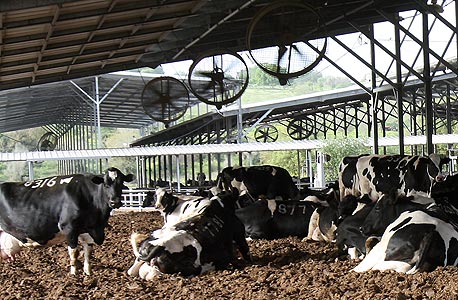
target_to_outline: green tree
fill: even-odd
[[[341,137],[343,138],[329,139],[325,140],[320,150],[323,153],[330,155],[330,160],[325,163],[325,176],[326,181],[335,181],[338,177],[339,166],[342,159],[346,156],[357,155],[366,153],[370,153],[370,148],[366,146],[362,139],[349,138]]]

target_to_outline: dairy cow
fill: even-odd
[[[78,240],[82,244],[84,252],[84,271],[88,276],[91,272],[90,257],[93,244],[102,244],[105,237],[104,230],[107,225],[111,210],[122,206],[121,195],[124,182],[130,182],[133,178],[133,174],[125,175],[117,168],[109,168],[103,176],[78,174],[62,176],[57,176],[26,182],[7,182],[0,184],[0,245],[2,258],[13,259],[20,250],[24,247],[52,245],[62,241],[67,241],[70,260],[71,274],[76,274],[77,257],[78,251]]]
[[[355,194],[355,191],[357,191],[357,187],[355,185],[357,171],[356,166],[359,158],[364,156],[368,156],[370,154],[364,154],[357,156],[348,156],[344,157],[340,163],[339,168],[338,181],[339,187],[339,191],[340,199],[342,199],[346,196]]]
[[[128,271],[128,275],[137,276],[147,280],[152,280],[158,275],[164,273],[178,273],[184,276],[201,274],[214,269],[224,269],[235,260],[235,249],[239,250],[245,260],[251,261],[251,257],[244,233],[244,226],[234,214],[235,206],[234,194],[225,193],[213,197],[210,204],[198,214],[181,221],[171,226],[166,226],[159,230],[154,231],[154,235],[145,236],[134,233],[131,237],[131,242],[136,260]]]
[[[446,214],[433,204],[429,209],[407,211],[403,212],[397,219],[386,228],[380,242],[373,248],[360,264],[353,269],[355,272],[364,272],[370,270],[378,270],[382,271],[389,270],[411,274],[421,271],[433,271],[437,266],[458,265],[458,238],[457,223],[448,218]]]
[[[180,197],[168,191],[164,188],[157,188],[154,193],[148,192],[150,193],[145,199],[143,206],[151,206],[161,212],[164,219],[164,225],[171,226],[189,217],[199,214],[211,203],[211,199],[198,196],[190,196]]]
[[[381,198],[376,203],[372,209],[367,215],[361,226],[361,231],[366,237],[373,236],[381,236],[387,227],[403,212],[423,209],[430,205],[435,203],[431,197],[429,203],[422,200],[420,204],[416,200],[416,196],[405,196],[396,194],[396,191],[392,191],[387,194],[383,194]]]
[[[339,188],[341,192],[341,198],[349,194],[357,196],[368,194],[373,201],[377,201],[382,194],[390,192],[395,187],[399,193],[406,195],[417,194],[429,195],[433,182],[437,179],[441,180],[441,167],[449,160],[446,158],[441,158],[433,153],[430,157],[420,156],[394,155],[363,155],[355,157],[347,157],[342,160],[339,176]]]
[[[366,244],[367,236],[361,232],[361,227],[367,216],[372,210],[375,203],[371,201],[368,197],[359,198],[352,195],[347,195],[340,203],[345,205],[339,209],[339,214],[335,236],[336,245],[340,253],[347,251],[351,259],[362,258],[366,253]]]
[[[255,239],[273,239],[291,236],[306,237],[314,239],[314,235],[320,234],[327,231],[327,229],[320,228],[320,218],[323,209],[329,206],[335,194],[323,192],[319,199],[317,196],[309,196],[303,200],[271,200],[261,199],[245,207],[236,209],[236,215],[244,224],[247,237]]]
[[[281,167],[266,165],[261,166],[239,167],[227,167],[222,170],[217,179],[217,187],[221,190],[226,191],[230,191],[234,188],[238,190],[239,194],[242,195],[244,191],[249,194],[254,201],[261,197],[268,199],[275,199],[280,196],[283,199],[295,199],[298,195],[299,191],[297,187],[294,183],[291,176],[288,171]]]

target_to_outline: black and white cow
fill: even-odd
[[[431,197],[429,203],[425,203],[424,199],[418,203],[415,198],[418,196],[408,196],[399,195],[394,191],[387,194],[383,194],[381,198],[376,203],[365,219],[361,226],[361,231],[366,237],[375,236],[381,236],[386,229],[394,220],[398,218],[400,214],[406,211],[410,211],[424,209],[430,205],[435,203]]]
[[[348,195],[353,195],[357,189],[355,185],[357,171],[356,166],[359,158],[364,156],[368,156],[370,154],[363,154],[356,156],[348,156],[344,157],[340,163],[339,168],[338,180],[339,188],[340,199],[342,199]]]
[[[328,199],[319,200],[315,195],[302,200],[271,200],[261,199],[243,208],[236,209],[236,215],[242,222],[245,226],[245,230],[247,237],[255,239],[273,239],[291,236],[305,237],[312,238],[316,232],[326,232],[326,229],[319,230],[319,219],[321,211],[317,211],[329,206]]]
[[[178,273],[185,276],[196,275],[215,269],[224,269],[235,260],[235,249],[239,250],[245,260],[251,261],[251,257],[245,237],[243,223],[234,215],[236,194],[224,193],[213,197],[210,204],[199,214],[179,222],[172,226],[167,226],[155,231],[154,235],[147,236],[136,234],[131,235],[131,242],[136,259],[132,266],[127,273],[132,276],[138,276],[147,280],[152,280],[161,273]],[[236,246],[234,249],[234,241]]]
[[[407,211],[403,212],[398,218],[387,227],[381,239],[361,262],[361,263],[352,270],[359,272],[364,272],[370,270],[378,270],[382,271],[389,270],[411,274],[421,271],[433,271],[437,266],[458,265],[458,234],[456,222],[451,222],[443,212],[438,212],[439,208],[434,208],[434,203],[431,208],[419,210]]]
[[[90,257],[93,244],[102,244],[105,237],[104,230],[107,225],[111,210],[122,206],[121,197],[123,183],[133,181],[133,174],[125,175],[119,170],[115,168],[109,168],[103,176],[78,174],[52,177],[26,182],[7,182],[0,184],[0,245],[2,258],[14,259],[15,255],[24,247],[52,245],[63,241],[67,241],[70,260],[71,274],[76,274],[76,267],[78,251],[77,246],[80,241],[84,251],[84,271],[88,276],[91,272]]]
[[[366,253],[366,244],[367,236],[362,233],[361,230],[363,223],[375,204],[369,197],[358,198],[352,195],[348,195],[339,203],[343,205],[339,208],[337,227],[335,234],[335,239],[339,254],[347,251],[351,259],[362,258]]]
[[[436,179],[440,180],[442,176],[440,171],[443,164],[447,162],[447,158],[440,159],[435,154],[430,157],[420,156],[396,155],[363,155],[356,157],[347,157],[343,159],[339,176],[339,188],[341,192],[341,198],[349,194],[357,196],[368,194],[373,201],[377,201],[382,195],[388,193],[395,187],[400,194],[409,195],[416,194],[429,195],[433,183]]]
[[[217,179],[217,187],[223,191],[230,191],[234,188],[238,190],[239,194],[242,195],[244,190],[255,200],[261,197],[268,199],[276,199],[278,196],[285,200],[290,199],[296,199],[298,195],[299,191],[297,187],[293,181],[291,176],[287,170],[281,167],[266,165],[261,166],[239,167],[227,167],[222,170]]]
[[[171,226],[189,217],[200,214],[211,202],[210,198],[206,198],[199,196],[180,196],[175,195],[171,192],[169,192],[164,188],[157,188],[154,193],[149,192],[148,199],[148,205],[160,211],[164,219],[164,225]]]

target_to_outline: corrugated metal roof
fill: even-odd
[[[147,66],[155,67],[163,63],[193,59],[209,49],[222,48],[229,48],[234,51],[247,50],[246,35],[248,25],[258,11],[275,0],[214,0],[210,1],[196,0],[163,0],[159,1],[145,0],[33,0],[28,1],[2,0],[0,5],[2,32],[0,71],[0,90],[78,78]],[[386,20],[378,11],[389,13],[422,8],[417,1],[409,0],[399,1],[391,0],[377,1],[373,3],[364,0],[342,1],[310,1],[306,2],[326,16],[327,28],[318,31],[314,22],[299,23],[299,20],[314,20],[315,13],[298,9],[290,19],[295,20],[296,34],[308,34],[311,38],[320,37],[327,34],[336,35],[359,31],[352,24],[361,26]],[[269,29],[254,33],[250,46],[255,49],[273,45],[278,38],[278,31]],[[284,14],[283,10],[278,10],[278,14]]]
[[[289,150],[307,150],[319,149],[324,142],[320,140],[302,140],[300,141],[291,141],[267,143],[260,143],[222,144],[190,145],[185,145],[154,147],[143,147],[121,148],[86,150],[50,151],[39,152],[5,153],[0,153],[0,161],[34,161],[59,160],[98,159],[116,157],[158,156],[163,155],[215,154],[242,152],[280,151]],[[458,134],[450,134],[446,135],[433,135],[433,144],[439,144],[458,143]],[[405,145],[426,145],[426,136],[405,136]],[[398,145],[398,137],[386,137],[379,139],[379,146],[394,146]],[[372,141],[368,139],[364,142],[371,147]]]

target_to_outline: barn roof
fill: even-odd
[[[247,50],[246,35],[247,29],[251,20],[259,10],[274,1],[270,0],[89,0],[37,0],[31,1],[1,0],[0,7],[1,40],[0,45],[0,90],[78,78],[148,66],[154,68],[163,63],[192,59],[206,51],[217,48],[226,48],[236,51]],[[358,0],[350,1],[328,0],[314,0],[306,2],[321,13],[326,21],[326,30],[306,28],[300,28],[309,38],[353,32],[358,30],[354,27],[386,20],[377,11],[388,13],[421,8],[416,0],[397,1],[393,0],[374,1]],[[274,32],[268,31],[253,37],[251,44],[253,49],[269,46],[276,42]],[[313,19],[307,12],[301,11],[295,16],[287,16],[294,20]]]
[[[80,0],[37,0],[31,1],[1,0],[0,5],[0,94],[0,132],[4,132],[52,124],[73,125],[77,122],[91,123],[93,110],[87,109],[88,103],[70,80],[88,92],[93,91],[94,75],[102,75],[99,81],[101,94],[105,94],[123,77],[113,72],[149,67],[155,68],[161,64],[192,59],[212,49],[225,48],[235,51],[247,50],[246,34],[251,20],[262,8],[276,1],[270,0]],[[365,1],[314,0],[306,2],[322,13],[326,24],[326,30],[305,28],[300,29],[310,38],[356,32],[358,27],[386,20],[379,12],[390,13],[414,9],[418,11],[425,0],[411,0],[401,1],[389,0]],[[143,111],[140,102],[140,94],[146,78],[138,77],[125,78],[101,106],[101,126],[140,128],[152,121]],[[268,30],[260,35],[254,33],[251,43],[253,49],[270,46],[275,42],[274,33]],[[290,16],[291,20],[308,19],[307,12],[302,11]]]

